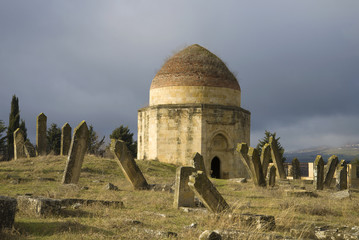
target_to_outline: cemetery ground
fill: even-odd
[[[20,211],[16,213],[13,229],[4,229],[0,234],[0,239],[198,239],[201,233],[206,230],[239,230],[246,234],[244,239],[264,239],[262,235],[269,236],[283,237],[296,235],[295,239],[302,237],[306,239],[314,239],[312,230],[316,227],[330,226],[335,228],[359,226],[359,192],[351,191],[351,198],[338,199],[333,197],[334,190],[316,191],[317,197],[303,196],[304,197],[287,196],[286,190],[303,188],[313,192],[313,184],[309,182],[286,182],[279,183],[273,188],[265,188],[255,187],[251,181],[240,183],[234,180],[210,179],[230,206],[232,213],[225,212],[217,215],[209,212],[204,208],[187,212],[173,207],[174,194],[170,191],[134,190],[123,174],[115,159],[103,158],[87,155],[84,160],[81,171],[80,179],[78,185],[68,184],[61,184],[67,157],[47,155],[28,159],[20,159],[7,162],[0,162],[0,195],[14,197],[25,194],[57,199],[74,198],[113,201],[123,201],[123,207],[107,206],[97,203],[86,205],[69,206],[58,214],[53,215],[35,216],[29,211]],[[174,184],[177,166],[156,161],[137,161],[138,165],[149,184]],[[276,227],[274,231],[263,232],[250,227],[243,227],[235,216],[244,213],[271,215],[275,217]],[[118,190],[107,190],[108,183],[118,186]]]

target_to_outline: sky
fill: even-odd
[[[106,136],[122,124],[128,126],[137,137],[137,110],[148,105],[150,84],[156,73],[171,55],[189,45],[199,44],[220,57],[236,75],[242,91],[242,107],[251,112],[251,145],[255,146],[266,130],[277,133],[284,148],[289,151],[319,146],[335,146],[359,142],[359,0],[292,0],[256,0],[250,1],[236,0],[216,1],[212,0],[182,1],[157,0],[149,1],[137,1],[59,0],[55,1],[39,0],[0,0],[0,120],[8,123],[11,98],[14,93],[19,98],[20,116],[25,120],[30,140],[35,143],[36,116],[43,111],[47,116],[48,128],[52,122],[61,127],[67,121],[73,128],[83,120],[93,126],[99,137]]]

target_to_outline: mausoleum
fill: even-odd
[[[250,145],[250,111],[241,108],[241,89],[236,78],[223,62],[215,55],[199,45],[195,44],[180,51],[168,59],[157,73],[152,81],[150,89],[149,106],[138,110],[138,159],[156,160],[181,165],[190,165],[193,154],[198,151],[203,157],[206,169],[208,175],[217,178],[231,178],[247,176],[246,171],[235,150],[237,143],[244,142]]]

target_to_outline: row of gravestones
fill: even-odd
[[[29,140],[25,141],[23,132],[19,127],[14,133],[14,159],[16,160],[19,158],[28,157],[26,158],[34,157],[37,155],[46,155],[47,151],[47,117],[44,113],[40,113],[37,117],[36,128],[36,149]],[[60,155],[68,155],[70,147],[71,141],[71,128],[69,124],[65,123],[62,128]]]

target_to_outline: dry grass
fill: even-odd
[[[173,208],[173,194],[166,192],[142,191],[134,191],[123,175],[115,160],[98,158],[93,156],[86,156],[83,165],[79,185],[61,185],[61,181],[66,158],[58,156],[48,156],[8,162],[0,162],[0,195],[15,197],[20,194],[30,193],[34,195],[57,198],[79,198],[103,200],[119,200],[124,202],[124,208],[105,207],[98,204],[83,206],[75,210],[69,209],[66,215],[41,218],[35,217],[25,213],[19,212],[16,216],[14,229],[5,231],[0,235],[0,239],[169,239],[174,238],[160,233],[174,232],[178,234],[177,239],[196,239],[205,230],[239,230],[251,232],[246,239],[261,239],[261,233],[251,228],[240,227],[238,220],[235,216],[241,213],[264,214],[275,216],[277,227],[274,234],[285,236],[290,235],[291,229],[296,228],[299,235],[307,236],[309,230],[316,226],[324,225],[343,226],[359,226],[359,210],[358,193],[353,193],[353,199],[337,200],[329,199],[330,191],[324,191],[320,193],[318,198],[302,197],[285,197],[283,187],[272,189],[255,188],[250,182],[243,184],[236,183],[230,180],[212,179],[218,189],[231,206],[233,214],[231,218],[226,214],[215,215],[203,212],[192,212],[186,213]],[[155,161],[137,161],[140,167],[149,183],[168,184],[174,183],[175,172],[176,166]],[[104,188],[110,182],[119,187],[119,191],[109,191]],[[193,223],[197,223],[197,228],[187,228]]]

